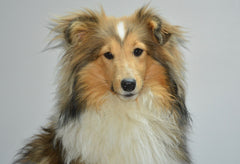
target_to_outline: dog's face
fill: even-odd
[[[166,77],[165,76],[164,69],[159,63],[155,62],[153,58],[148,54],[149,48],[144,42],[147,40],[143,37],[153,39],[150,31],[149,33],[147,26],[144,28],[133,24],[133,18],[130,18],[125,21],[121,20],[114,24],[115,35],[107,40],[105,45],[102,48],[100,52],[100,58],[98,59],[99,63],[106,74],[105,79],[107,79],[108,84],[108,88],[120,98],[124,100],[132,100],[136,99],[143,89],[147,87],[153,87],[149,86],[149,82],[150,78],[154,78],[159,85],[164,86],[165,81]],[[154,72],[158,72],[158,79],[152,76]],[[154,66],[156,70],[152,70]]]
[[[59,25],[56,29],[62,31],[66,44],[67,52],[65,57],[68,65],[64,71],[70,73],[69,79],[71,79],[72,84],[69,90],[74,91],[82,101],[86,101],[88,105],[99,104],[106,100],[103,98],[108,94],[113,94],[123,100],[129,101],[135,100],[146,88],[150,89],[157,94],[169,98],[169,94],[171,87],[168,69],[166,62],[172,62],[164,47],[170,47],[170,44],[167,44],[170,37],[174,31],[174,27],[165,23],[150,10],[143,8],[129,17],[118,18],[108,17],[103,13],[97,13],[88,11],[66,17],[60,20]]]
[[[127,100],[136,98],[143,88],[146,71],[147,63],[148,62],[147,57],[147,51],[146,46],[137,35],[132,32],[126,35],[127,29],[122,21],[116,25],[116,36],[118,36],[118,39],[114,38],[110,38],[102,48],[100,52],[99,62],[103,67],[104,71],[106,74],[106,78],[108,82],[108,88],[113,92],[123,99]]]

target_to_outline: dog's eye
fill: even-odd
[[[108,59],[110,60],[114,58],[113,54],[111,52],[108,52],[104,53],[104,56]]]
[[[143,52],[143,50],[139,48],[135,48],[133,52],[133,53],[136,57],[140,56]]]

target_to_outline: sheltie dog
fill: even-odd
[[[55,39],[64,49],[64,54],[61,59],[58,77],[57,109],[51,118],[49,124],[43,128],[39,134],[34,136],[30,142],[20,151],[18,159],[15,163],[30,164],[181,164],[191,164],[186,142],[186,134],[189,127],[190,117],[185,105],[184,74],[182,55],[180,51],[181,45],[184,41],[180,27],[169,24],[151,9],[145,6],[139,9],[132,16],[119,18],[107,17],[103,10],[99,12],[90,10],[85,10],[71,14],[56,20],[53,30],[56,35]]]

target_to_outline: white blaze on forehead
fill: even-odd
[[[125,29],[124,24],[121,20],[117,25],[117,30],[118,34],[122,41],[124,39],[125,35]]]

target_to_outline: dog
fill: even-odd
[[[133,15],[121,18],[107,17],[103,10],[97,11],[86,9],[67,15],[56,20],[52,29],[56,35],[53,40],[58,43],[65,50],[59,65],[58,84],[56,111],[52,116],[48,125],[44,127],[40,133],[34,136],[28,144],[21,150],[15,163],[46,164],[181,164],[190,164],[191,161],[187,146],[187,133],[190,126],[190,116],[185,104],[184,73],[184,65],[180,47],[184,42],[182,27],[171,25],[162,18],[151,8],[145,6],[135,11]]]

